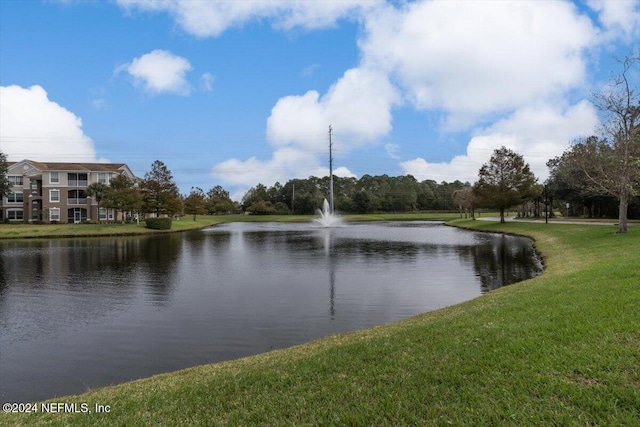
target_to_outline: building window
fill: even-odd
[[[7,177],[9,182],[12,186],[22,186],[23,184],[23,176],[21,175],[11,175]]]
[[[54,190],[50,190],[50,199],[49,197],[50,202],[60,202],[60,191],[56,189]]]
[[[16,193],[12,192],[7,195],[7,202],[10,203],[22,203],[23,201],[23,193],[21,192]]]
[[[60,221],[60,209],[58,208],[51,208],[49,211],[49,220],[53,222],[54,221]]]
[[[110,208],[109,209],[105,208],[100,208],[99,211],[99,220],[103,221],[108,220],[114,220],[114,209]]]
[[[97,175],[97,182],[104,184],[109,184],[111,175],[110,173],[102,172],[98,172]]]
[[[68,191],[67,200],[67,204],[72,205],[86,205],[87,201],[86,194],[84,190],[70,190],[72,191]]]
[[[58,184],[60,182],[59,179],[59,172],[50,172],[50,183],[54,184]]]
[[[7,213],[7,219],[11,221],[21,221],[24,219],[23,214],[23,210],[21,209],[19,209],[14,210],[8,210]]]
[[[85,188],[88,184],[88,174],[86,173],[68,173],[68,186],[85,186]]]

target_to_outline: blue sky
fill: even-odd
[[[328,174],[328,127],[333,126],[336,174],[347,176],[412,174],[418,179],[475,181],[478,169],[502,144],[523,154],[541,180],[546,178],[546,160],[560,154],[572,140],[594,132],[600,120],[591,98],[618,69],[612,58],[637,51],[640,38],[640,1],[412,1],[353,0],[331,1],[199,1],[193,0],[43,1],[1,0],[0,7],[0,149],[12,160],[125,162],[141,177],[156,158],[167,164],[183,194],[196,185],[206,190],[220,184],[237,197],[252,185]]]

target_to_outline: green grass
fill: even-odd
[[[349,214],[342,216],[346,221],[405,221],[420,220],[443,221],[460,218],[460,214],[453,212],[421,212],[417,213],[390,213],[368,214]]]
[[[191,215],[173,221],[171,230],[153,230],[145,227],[145,222],[141,220],[139,225],[135,224],[104,223],[98,224],[0,224],[0,239],[40,238],[110,236],[145,234],[164,232],[172,232],[203,228],[227,222],[300,222],[311,221],[318,216],[306,215],[223,215],[219,216],[198,216],[194,222]],[[458,218],[460,214],[450,213],[409,213],[402,214],[345,215],[344,220],[349,221],[402,220],[445,220]]]
[[[184,217],[179,220],[173,220],[171,230],[158,230],[150,229],[145,227],[145,222],[141,220],[139,224],[131,223],[127,224],[113,223],[89,224],[0,224],[0,239],[41,238],[108,236],[145,234],[182,231],[207,227],[221,222],[214,216],[198,216],[195,222],[191,217]]]
[[[527,223],[499,223],[457,220],[455,225],[489,231],[531,235],[545,259],[546,271],[539,277],[494,291],[471,301],[368,330],[325,338],[300,346],[228,362],[197,367],[59,399],[53,401],[109,405],[111,410],[108,414],[12,414],[0,416],[1,425],[403,425],[580,425],[640,425],[640,262],[640,228],[632,228],[627,235],[615,235],[615,227]]]

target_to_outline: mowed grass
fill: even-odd
[[[220,222],[215,216],[197,216],[195,222],[191,216],[172,221],[172,228],[169,230],[155,230],[146,228],[145,221],[141,220],[139,224],[133,223],[122,224],[118,223],[82,224],[0,224],[0,239],[41,238],[84,237],[130,235],[159,233],[164,232],[186,231],[186,230],[202,228],[214,225]]]
[[[223,223],[234,222],[308,222],[318,217],[311,215],[227,215],[205,216],[197,215],[195,222],[192,216],[185,216],[173,221],[171,230],[154,230],[147,228],[143,219],[139,224],[133,223],[126,224],[114,223],[90,224],[0,224],[0,239],[41,238],[72,237],[85,237],[131,235],[183,231],[208,227]],[[362,215],[347,215],[342,217],[347,221],[412,220],[446,220],[460,217],[455,213],[435,213],[380,214]]]
[[[110,405],[109,414],[5,414],[0,417],[1,425],[177,425],[473,425],[484,426],[523,425],[640,425],[640,228],[632,228],[627,235],[615,235],[615,227],[527,223],[498,223],[457,220],[454,225],[488,231],[532,235],[545,260],[546,272],[539,277],[494,291],[471,301],[368,330],[330,337],[299,346],[229,362],[202,366],[88,392],[84,395],[52,399],[57,402]]]

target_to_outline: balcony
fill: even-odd
[[[68,182],[68,186],[71,187],[87,187],[88,185],[88,180],[81,180],[73,179],[69,179]]]
[[[68,200],[67,204],[70,205],[87,205],[87,198],[68,198]]]

